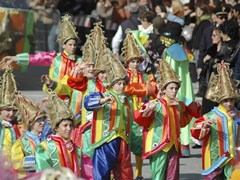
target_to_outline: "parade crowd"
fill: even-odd
[[[228,2],[219,1],[187,3],[173,0],[169,6],[166,1],[159,4],[155,2],[154,8],[149,7],[149,2],[142,0],[131,0],[123,6],[120,0],[113,3],[107,0],[97,2],[96,9],[91,13],[99,20],[89,34],[86,34],[86,40],[81,48],[82,56],[76,55],[76,48],[80,41],[78,34],[69,14],[62,14],[60,28],[56,41],[62,46],[62,52],[51,51],[32,54],[23,52],[14,56],[6,56],[0,60],[0,67],[4,70],[0,83],[0,144],[1,154],[0,159],[4,173],[0,176],[4,179],[39,179],[43,180],[50,179],[123,180],[144,180],[142,169],[144,159],[148,159],[152,180],[180,180],[179,159],[183,157],[191,157],[190,144],[194,143],[202,149],[202,171],[199,169],[205,180],[214,180],[237,179],[240,175],[240,111],[240,93],[239,89],[240,71],[239,37],[240,13],[240,4],[234,1]],[[49,74],[43,74],[39,79],[43,85],[42,90],[46,93],[46,97],[39,104],[23,96],[17,87],[12,64],[16,64],[20,66],[49,66]],[[101,19],[110,16],[119,26],[109,45]],[[193,91],[192,82],[199,82],[199,92],[195,95]],[[134,156],[137,170],[133,172],[131,161],[131,152]],[[195,101],[195,96],[202,96],[202,102]]]

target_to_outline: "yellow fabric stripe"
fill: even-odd
[[[83,93],[82,104],[81,119],[81,125],[83,125],[88,121],[86,120],[87,114],[87,110],[85,108],[83,102],[84,104],[84,100],[87,95],[88,95],[88,91],[86,91]]]
[[[16,169],[18,172],[18,179],[22,179],[23,178],[27,175],[26,172],[23,167],[24,152],[23,151],[21,141],[19,138],[14,144],[11,150],[11,156],[12,162],[14,169]]]
[[[123,110],[123,105],[126,105],[123,103],[121,103],[120,118],[119,126],[117,132],[116,130],[116,134],[107,142],[109,142],[118,137],[120,137],[126,141],[127,143],[128,141],[126,136],[125,123],[123,118],[124,108]]]
[[[102,123],[104,114],[104,108],[100,108],[97,113],[97,117],[95,118],[97,118],[96,123],[96,131],[95,136],[96,134],[95,138],[95,142],[97,142],[101,140],[102,138],[102,130],[103,126],[102,128],[103,121]]]
[[[229,158],[220,166],[222,167],[230,160],[235,157],[235,154],[233,150],[236,147],[233,147],[234,130],[233,122],[232,118],[230,118],[225,107],[221,104],[218,107],[218,109],[223,113],[224,113],[227,118],[228,129],[228,133],[229,141],[228,143],[229,145],[230,154]]]
[[[178,150],[177,146],[178,147],[175,142],[177,142],[176,139],[176,132],[175,134],[176,130],[176,127],[174,121],[173,108],[170,106],[168,106],[169,113],[170,123],[170,128],[171,126],[170,130],[171,138],[169,143],[163,150],[164,152],[168,152],[171,148],[173,144],[174,144],[177,151],[178,151]]]
[[[211,167],[211,150],[210,152],[211,145],[210,147],[211,141],[211,135],[208,139],[207,145],[205,149],[204,158],[204,169],[207,169]]]
[[[156,122],[152,121],[154,122],[150,125],[149,130],[147,134],[146,140],[146,144],[145,147],[146,145],[145,149],[146,147],[145,151],[147,152],[150,152],[152,149],[152,139],[154,131],[154,123]]]

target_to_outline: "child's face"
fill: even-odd
[[[162,90],[162,91],[167,98],[170,99],[175,99],[178,91],[179,87],[176,83],[171,83],[167,85],[166,88]]]
[[[74,54],[76,50],[76,40],[72,39],[68,40],[65,44],[62,45],[64,46],[62,46],[66,53],[70,54]]]
[[[61,121],[57,128],[55,130],[56,134],[66,140],[68,140],[70,138],[73,127],[73,122],[71,120],[65,119],[67,120],[63,120],[62,123]]]
[[[225,107],[227,111],[233,110],[234,109],[235,99],[233,98],[226,98],[228,99],[223,99],[221,102],[221,104]]]
[[[92,64],[88,64],[84,70],[84,75],[89,78],[95,77],[94,76],[94,65]]]
[[[16,116],[17,110],[12,108],[5,108],[7,109],[3,109],[0,111],[0,115],[2,119],[6,121],[11,122],[14,118]]]
[[[119,94],[123,94],[124,91],[127,84],[126,80],[120,80],[112,86],[112,89]]]
[[[46,118],[44,117],[40,118],[38,118],[34,124],[33,123],[32,127],[31,131],[37,132],[35,133],[38,134],[42,132],[43,131],[46,120]]]
[[[101,71],[98,73],[98,77],[101,82],[102,82],[106,81],[107,77],[106,71]]]
[[[128,67],[129,68],[133,70],[138,70],[139,65],[140,63],[139,59],[133,59],[133,60],[129,62]]]

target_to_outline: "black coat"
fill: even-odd
[[[199,49],[201,40],[203,33],[205,29],[212,25],[211,21],[206,19],[207,20],[202,20],[199,24],[194,27],[193,34],[192,38],[190,42],[190,49],[200,50]]]

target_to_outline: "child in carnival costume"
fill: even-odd
[[[144,126],[143,135],[143,153],[142,155],[144,159],[150,158],[150,167],[152,178],[153,179],[165,180],[163,179],[174,180],[179,179],[179,171],[180,145],[181,145],[180,138],[180,127],[184,127],[189,124],[193,116],[198,117],[200,116],[201,107],[198,102],[193,102],[187,106],[181,101],[176,98],[179,87],[180,89],[181,82],[176,74],[166,60],[161,60],[159,68],[157,72],[159,75],[157,82],[159,90],[159,94],[157,99],[151,101],[144,104],[139,110],[135,111],[134,116],[135,121],[141,126]]]
[[[206,94],[206,98],[219,104],[218,106],[213,108],[210,112],[204,115],[195,121],[194,125],[191,129],[191,133],[193,137],[197,139],[202,141],[202,174],[205,180],[216,180],[229,179],[232,171],[232,166],[238,157],[236,155],[235,148],[239,148],[240,144],[240,129],[239,124],[240,113],[234,105],[236,101],[239,96],[239,92],[231,78],[232,74],[232,70],[229,68],[229,64],[223,62],[215,65],[217,69],[217,74],[211,76]]]
[[[24,127],[23,125],[18,119],[17,114],[18,110],[15,104],[15,99],[12,94],[17,91],[17,88],[13,73],[11,68],[7,68],[4,73],[2,77],[1,93],[0,98],[1,101],[0,106],[0,148],[9,161],[11,158],[11,149],[16,140],[22,135],[24,131]]]
[[[108,67],[107,72],[107,79],[110,86],[111,87],[109,91],[104,93],[98,92],[93,93],[87,96],[84,101],[84,105],[87,110],[92,111],[94,110],[92,122],[91,133],[91,143],[90,148],[96,149],[94,151],[92,162],[93,162],[93,171],[94,179],[110,180],[110,171],[113,170],[115,180],[133,180],[133,174],[131,162],[131,154],[129,144],[130,141],[131,127],[133,119],[133,111],[132,102],[131,98],[124,94],[124,90],[128,82],[127,74],[125,69],[119,60],[112,54],[111,61],[106,66]]]
[[[162,42],[166,47],[162,55],[162,59],[165,59],[180,78],[182,84],[179,90],[178,91],[177,98],[182,101],[187,105],[191,103],[191,102],[195,100],[192,84],[189,71],[189,54],[186,50],[182,43],[181,39],[182,25],[176,22],[169,22],[167,26],[165,28],[161,28],[159,29],[160,35],[161,33],[160,39]],[[187,126],[183,128],[181,128],[181,148],[182,156],[184,157],[188,157],[190,156],[190,152],[189,145],[191,142],[190,136],[191,137],[190,131],[191,123],[190,126]]]
[[[67,15],[62,16],[61,30],[57,38],[57,42],[61,43],[64,50],[59,53],[54,52],[56,51],[46,52],[42,52],[35,54],[22,53],[15,56],[7,56],[2,59],[0,66],[5,66],[10,64],[14,62],[21,66],[29,66],[27,65],[36,66],[50,66],[49,75],[45,75],[41,78],[43,82],[46,76],[48,76],[55,81],[51,84],[42,86],[45,93],[50,86],[58,95],[58,90],[61,89],[61,83],[54,83],[57,82],[64,78],[64,76],[70,72],[75,65],[77,63],[81,61],[81,58],[76,55],[75,54],[77,43],[79,42],[79,38],[77,34],[76,29],[73,24],[70,20],[71,17]],[[81,104],[80,102],[76,101],[76,99],[81,99],[82,95],[80,91],[73,90],[60,95],[58,96],[64,99],[69,99],[71,96],[70,102],[70,106],[73,112],[77,113]]]
[[[40,144],[41,140],[41,134],[43,130],[44,126],[46,122],[46,115],[47,117],[46,111],[40,108],[40,106],[28,100],[19,93],[15,93],[16,102],[16,106],[17,106],[20,112],[20,117],[24,124],[26,128],[25,134],[21,136],[14,144],[11,150],[11,155],[13,166],[18,172],[18,177],[19,179],[24,178],[28,174],[34,172],[35,172],[36,168],[35,155],[35,149],[38,144]]]
[[[131,30],[127,28],[126,33],[127,35],[123,43],[122,56],[125,60],[125,64],[127,67],[126,71],[129,79],[129,82],[126,87],[124,93],[132,97],[134,111],[138,109],[144,101],[150,97],[155,95],[155,80],[152,74],[148,75],[143,73],[139,70],[139,65],[144,59],[140,52],[140,48],[137,45],[133,34]],[[136,162],[136,179],[143,179],[142,174],[142,165],[143,161],[141,156],[142,154],[142,129],[134,120],[131,129],[132,133],[131,137],[130,146],[132,152],[134,153]]]
[[[76,127],[74,130],[72,137],[77,146],[81,148],[83,152],[82,161],[82,177],[86,179],[93,179],[93,176],[89,174],[92,172],[92,166],[91,159],[93,155],[94,149],[89,148],[91,140],[91,133],[90,135],[91,127],[92,123],[93,113],[92,111],[87,111],[82,103],[81,110],[81,121]],[[102,49],[98,51],[98,56],[91,60],[86,63],[89,64],[94,65],[94,77],[88,77],[88,81],[86,82],[80,81],[82,80],[78,80],[79,78],[74,78],[73,80],[73,76],[69,77],[69,81],[68,85],[76,89],[78,89],[78,84],[85,83],[87,86],[87,90],[83,92],[83,96],[84,98],[88,95],[94,92],[99,92],[103,93],[107,90],[106,75],[106,70],[107,66],[106,65],[110,55],[111,51],[103,45]],[[80,78],[85,75],[84,74],[80,72],[85,70],[78,66],[78,67],[74,70],[78,72],[77,74],[81,73]],[[96,52],[91,52],[94,53]]]
[[[81,156],[80,149],[76,147],[76,145],[70,140],[71,132],[73,128],[74,121],[74,117],[72,112],[69,108],[67,104],[62,100],[53,92],[49,89],[48,96],[48,100],[47,104],[48,110],[48,116],[50,117],[52,130],[54,130],[56,134],[54,135],[49,135],[47,139],[39,144],[36,148],[35,152],[36,160],[36,172],[46,169],[54,167],[55,168],[65,167],[71,169],[74,174],[78,177],[80,177],[80,164]]]
[[[59,94],[63,94],[67,92],[71,92],[73,90],[77,91],[82,92],[83,95],[81,101],[89,92],[100,91],[105,91],[105,88],[99,78],[95,79],[94,66],[97,56],[97,52],[100,52],[100,48],[105,47],[106,42],[106,38],[103,36],[103,32],[101,28],[101,23],[96,23],[94,28],[89,36],[88,34],[86,38],[87,39],[82,49],[83,51],[82,61],[73,68],[71,72],[62,79],[62,81],[56,83],[61,84],[61,85],[57,92]],[[83,177],[90,180],[93,178],[92,174],[91,151],[88,147],[88,145],[83,145],[84,143],[89,142],[87,137],[84,138],[84,136],[89,136],[88,131],[91,125],[91,116],[92,112],[87,112],[83,105],[81,104],[78,111],[76,115],[76,119],[75,124],[76,126],[72,134],[72,140],[76,143],[79,148],[86,147],[84,152],[88,151],[88,153],[82,155],[82,171],[81,173]],[[46,77],[44,81],[45,84],[52,84],[52,79]],[[102,74],[105,76],[101,71],[97,74]],[[79,99],[75,99],[75,101],[79,101]]]

